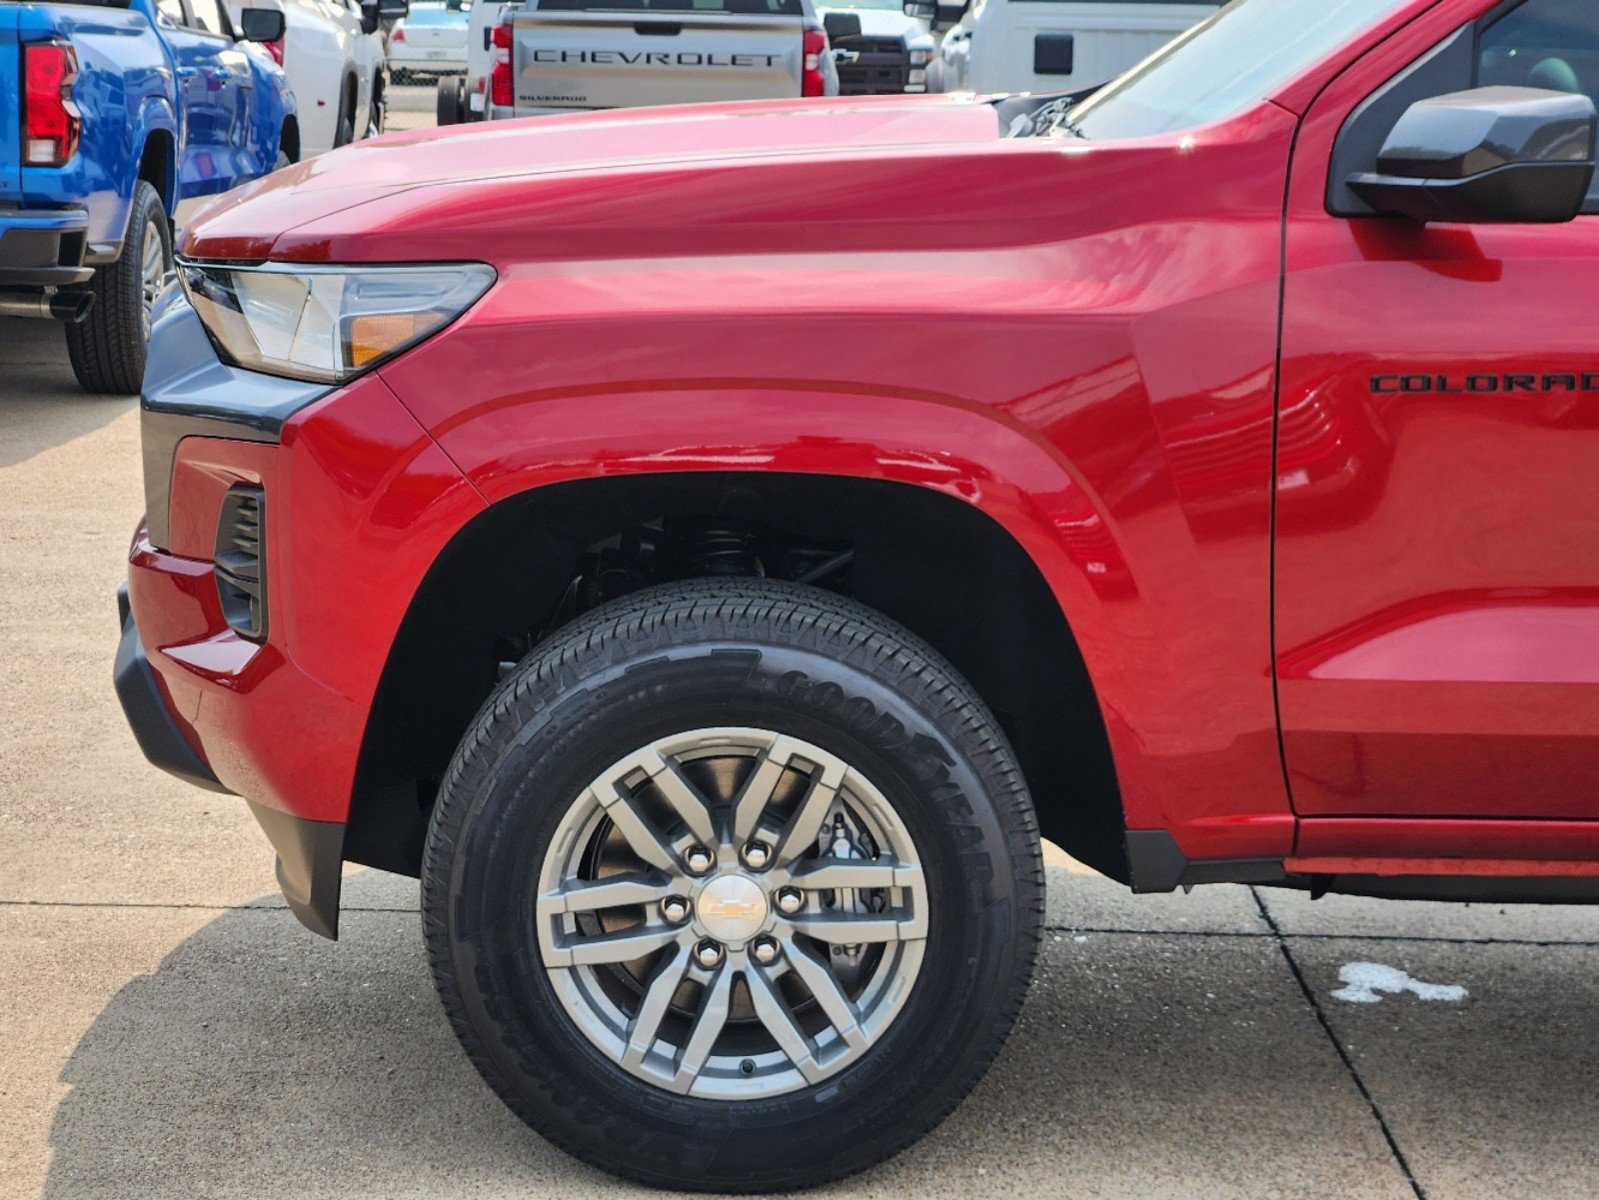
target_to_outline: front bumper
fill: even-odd
[[[0,207],[0,287],[26,289],[64,286],[85,282],[92,278],[94,267],[85,264],[87,248],[88,212],[82,209],[30,210]]]
[[[854,57],[838,62],[839,92],[840,96],[901,94],[912,91],[925,91],[925,68],[921,71],[918,86],[911,86],[912,72],[909,49],[902,38],[864,36],[840,41],[839,46]]]
[[[132,613],[128,587],[117,591],[121,635],[114,666],[114,683],[124,714],[145,757],[154,765],[187,782],[212,791],[231,794],[191,745],[148,658]],[[309,930],[336,939],[342,874],[343,823],[307,820],[254,802],[247,802],[276,852],[276,875],[287,905]]]
[[[267,645],[258,646],[233,633],[222,616],[212,563],[159,552],[141,527],[129,558],[129,583],[117,594],[122,623],[115,673],[117,693],[141,749],[153,764],[191,783],[214,791],[244,795],[277,854],[277,878],[290,909],[312,932],[336,938],[345,822],[310,818],[288,810],[307,791],[306,777],[323,775],[343,741],[359,738],[360,726],[347,702],[332,694]],[[300,753],[284,754],[286,744],[300,748]]]
[[[335,391],[223,365],[181,291],[171,288],[158,305],[142,402],[149,523],[138,530],[130,548],[124,629],[129,695],[142,696],[128,712],[152,761],[186,778],[245,797],[278,853],[278,879],[295,915],[318,934],[335,935],[342,855],[367,727],[381,676],[412,598],[448,539],[485,508],[482,498],[374,371]],[[230,625],[215,567],[227,494],[238,487],[262,496],[261,563],[271,617],[265,637]]]
[[[122,708],[141,751],[152,764],[185,781],[208,790],[231,795],[186,740],[174,718],[151,667],[131,613],[128,589],[125,584],[117,593],[121,635],[114,666],[114,684]]]
[[[278,884],[288,905],[305,928],[326,938],[339,937],[339,889],[344,881],[344,825],[335,821],[312,821],[246,801],[277,855]],[[126,586],[117,591],[117,610],[122,620],[122,641],[117,646],[117,665],[114,672],[118,700],[145,757],[162,770],[196,786],[231,794],[185,737],[141,642]]]
[[[430,57],[426,52],[414,51],[396,56],[391,49],[388,59],[390,71],[403,71],[413,74],[436,74],[443,75],[464,73],[467,68],[466,58],[446,55],[442,57]]]

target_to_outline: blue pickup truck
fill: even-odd
[[[37,4],[0,0],[0,315],[49,317],[64,321],[70,358],[81,385],[95,392],[137,392],[143,375],[153,302],[171,267],[172,215],[181,201],[227,190],[297,158],[297,112],[282,70],[265,49],[250,43],[278,41],[285,31],[282,11],[246,7],[236,28],[221,0],[96,0]]]

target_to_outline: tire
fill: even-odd
[[[488,699],[454,756],[431,817],[422,873],[424,935],[437,987],[459,1040],[487,1082],[523,1121],[578,1158],[646,1184],[694,1190],[762,1191],[811,1186],[873,1166],[934,1128],[978,1082],[1006,1040],[1029,984],[1043,914],[1042,859],[1033,807],[1007,741],[977,695],[934,650],[878,613],[819,589],[760,580],[716,580],[649,588],[586,614],[533,651]],[[644,868],[612,883],[639,887],[633,934],[661,947],[649,962],[587,964],[591,947],[609,960],[620,954],[605,938],[627,910],[582,897],[585,879],[605,880],[628,859]],[[753,833],[735,796],[765,761],[781,780]],[[647,780],[684,780],[693,773],[686,802],[660,807],[674,789]],[[895,883],[858,890],[843,878]],[[696,1043],[702,1019],[717,1033]]]
[[[438,79],[436,87],[436,125],[443,126],[456,124],[462,121],[459,98],[459,80],[455,77],[443,76]]]
[[[378,136],[383,133],[386,122],[386,97],[381,74],[373,77],[367,127],[363,137],[368,138]]]
[[[147,181],[136,183],[126,239],[118,261],[98,268],[89,285],[95,299],[84,322],[65,325],[68,354],[76,377],[85,390],[98,393],[129,394],[139,392],[147,358],[153,304],[172,268],[172,233],[159,194]]]
[[[353,82],[347,81],[341,92],[339,114],[336,127],[333,148],[338,148],[352,143],[355,136],[354,124],[355,90]]]

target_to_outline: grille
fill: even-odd
[[[854,37],[838,40],[836,48],[853,52],[859,56],[855,61],[837,63],[841,95],[902,94],[908,81],[909,53],[904,40],[895,38]]]
[[[216,584],[222,612],[230,627],[242,636],[257,641],[265,639],[267,627],[266,586],[264,550],[264,500],[261,488],[236,486],[225,493],[219,519],[214,563]]]

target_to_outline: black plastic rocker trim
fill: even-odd
[[[1286,878],[1282,860],[1269,858],[1209,860],[1189,860],[1167,830],[1127,830],[1126,835],[1126,851],[1132,889],[1135,893],[1162,893],[1206,883],[1276,883]]]

